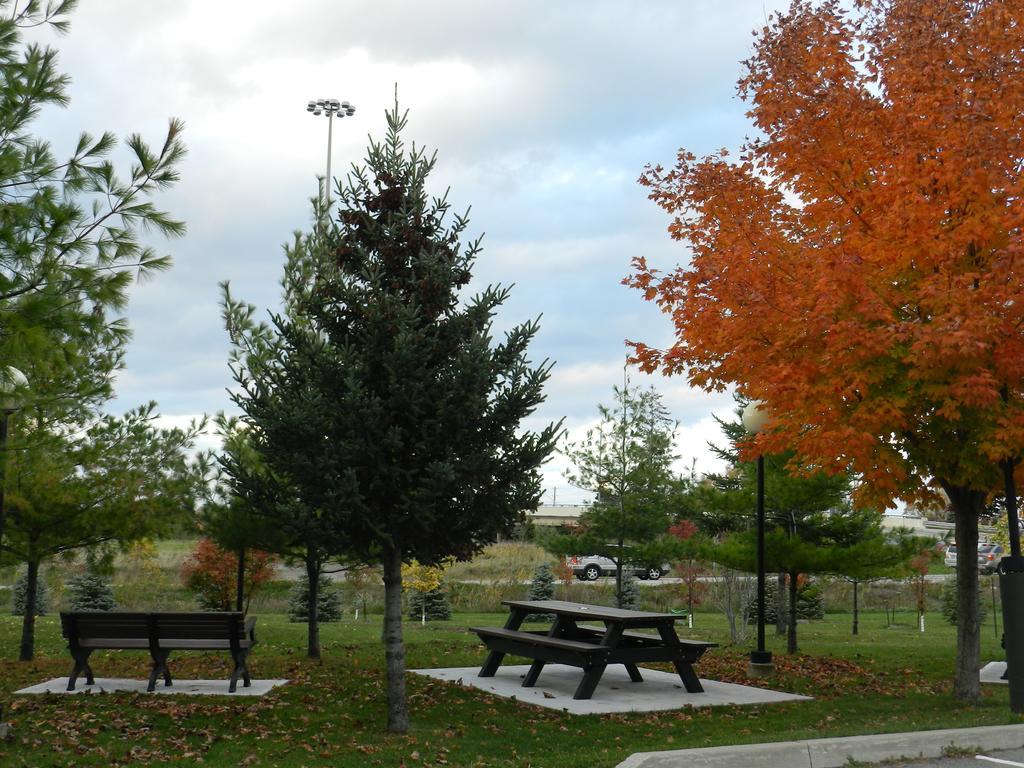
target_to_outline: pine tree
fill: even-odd
[[[316,620],[321,623],[326,623],[340,621],[343,613],[341,595],[339,591],[333,588],[329,578],[321,573],[316,595],[318,608],[316,614]],[[302,574],[289,596],[288,610],[289,622],[309,622],[311,614],[310,609],[310,592],[308,574]]]
[[[16,616],[23,616],[27,614],[26,607],[29,589],[29,581],[28,574],[24,573],[19,576],[14,585],[13,592],[12,614]],[[34,591],[34,598],[33,603],[35,607],[34,616],[45,616],[49,609],[49,591],[44,580],[39,579]]]
[[[528,600],[552,600],[555,592],[555,579],[551,567],[545,563],[536,568],[527,597]],[[531,621],[554,622],[555,615],[551,614],[531,614]]]
[[[267,477],[289,491],[279,496],[307,509],[326,542],[336,533],[337,553],[382,565],[385,590],[384,627],[389,731],[408,731],[402,615],[402,563],[413,559],[428,565],[474,554],[501,535],[508,535],[541,497],[539,467],[552,451],[561,426],[552,424],[536,433],[519,427],[543,400],[542,389],[552,367],[547,362],[532,366],[526,349],[539,328],[536,321],[514,326],[496,344],[491,335],[495,313],[511,293],[507,287],[488,287],[472,297],[462,296],[481,246],[478,240],[463,248],[459,240],[469,224],[466,216],[452,216],[446,198],[429,198],[425,184],[436,160],[417,147],[407,150],[401,137],[408,118],[396,106],[387,113],[388,132],[384,142],[371,141],[365,167],[354,168],[337,196],[341,207],[336,224],[296,238],[284,274],[285,310],[269,326],[253,323],[254,308],[231,300],[225,285],[225,318],[237,351],[233,366],[238,388],[234,398],[252,435]],[[236,484],[241,495],[262,482],[251,476]]]
[[[452,612],[449,596],[442,586],[425,592],[413,590],[410,596],[408,616],[412,619],[428,621],[433,620],[447,620],[451,618]]]
[[[671,504],[680,482],[671,470],[675,427],[656,390],[633,387],[624,373],[623,386],[614,388],[616,406],[597,405],[602,422],[587,433],[581,442],[567,446],[565,453],[575,467],[567,476],[572,484],[595,494],[595,501],[579,516],[577,529],[568,535],[548,535],[542,543],[554,554],[597,554],[611,559],[616,564],[616,605],[624,608],[624,576],[631,565],[645,566],[663,563],[679,551],[679,540],[668,534]]]
[[[67,598],[70,609],[74,611],[112,611],[117,607],[112,586],[109,580],[98,574],[91,572],[85,572],[69,580],[67,584]]]
[[[956,574],[946,577],[941,589],[941,614],[948,623],[954,626],[958,624],[959,616],[959,592]],[[987,607],[979,585],[976,601],[976,608],[979,623],[984,621],[987,615]]]
[[[621,597],[619,603],[619,607],[630,610],[639,610],[641,605],[640,589],[637,580],[630,571],[623,575],[622,582]]]

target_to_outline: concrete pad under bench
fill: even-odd
[[[530,689],[521,686],[530,665],[501,665],[493,677],[478,677],[479,667],[448,668],[409,670],[414,673],[435,679],[454,682],[499,696],[574,714],[596,714],[671,710],[686,707],[721,706],[810,700],[810,697],[753,687],[702,679],[704,693],[687,693],[677,674],[641,667],[644,682],[633,683],[624,668],[618,665],[607,667],[591,699],[572,699],[580,678],[580,669],[571,666],[553,664],[546,666],[536,685]]]
[[[980,672],[980,682],[1008,685],[1008,680],[1001,678],[1006,670],[1006,661],[993,661],[985,665]]]
[[[229,684],[227,680],[176,680],[172,686],[158,685],[152,694],[169,695],[220,695],[234,697],[244,697],[263,696],[275,687],[287,684],[289,680],[252,680],[249,688],[239,685],[233,694],[228,691]],[[61,677],[16,691],[15,694],[92,694],[129,692],[147,694],[147,680],[107,678],[96,678],[92,686],[79,681],[74,691],[66,691],[69,677]]]

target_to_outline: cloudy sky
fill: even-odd
[[[309,202],[325,169],[328,122],[305,111],[307,100],[324,97],[351,101],[357,114],[334,125],[333,176],[363,158],[368,135],[381,137],[396,82],[402,106],[411,110],[407,138],[439,151],[432,192],[449,188],[454,209],[471,208],[471,234],[486,234],[475,272],[477,282],[516,285],[499,318],[506,325],[543,315],[531,356],[557,362],[536,424],[564,418],[576,437],[596,421],[598,402],[611,403],[613,385],[621,382],[626,337],[664,346],[671,338],[667,322],[635,292],[619,285],[635,255],[667,268],[688,258],[685,249],[666,236],[667,219],[636,182],[646,163],[672,163],[680,146],[699,154],[738,146],[751,129],[734,87],[754,42],[750,33],[785,4],[776,0],[544,0],[494,1],[300,0],[286,4],[267,0],[83,0],[67,37],[39,36],[59,48],[61,68],[72,76],[70,108],[45,110],[35,127],[67,156],[79,131],[141,132],[152,144],[161,141],[169,116],[184,119],[189,152],[179,185],[157,202],[189,226],[186,238],[153,244],[174,257],[174,269],[135,289],[128,315],[135,334],[113,408],[121,410],[154,398],[169,421],[231,409],[226,337],[219,316],[217,282],[230,279],[235,295],[264,308],[277,302],[283,243],[310,223]],[[711,414],[727,415],[732,399],[691,390],[683,380],[631,373],[633,382],[656,385],[678,423],[680,468],[717,469],[705,443],[722,441]],[[546,501],[579,502],[586,496],[563,479],[564,460],[556,457],[545,470]]]

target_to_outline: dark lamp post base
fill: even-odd
[[[748,671],[748,677],[755,678],[760,678],[770,676],[774,671],[774,667],[771,651],[759,651],[755,650],[750,652]]]

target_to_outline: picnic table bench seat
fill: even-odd
[[[96,649],[122,650],[149,650],[153,664],[146,689],[151,692],[155,689],[157,679],[162,675],[166,686],[173,685],[167,661],[171,652],[177,650],[227,650],[234,661],[228,692],[235,693],[239,676],[247,688],[251,683],[247,663],[248,652],[256,642],[254,633],[255,617],[247,619],[242,612],[61,612],[62,633],[67,640],[74,663],[66,690],[74,690],[77,679],[84,672],[88,684],[94,684],[94,675],[88,659]]]

